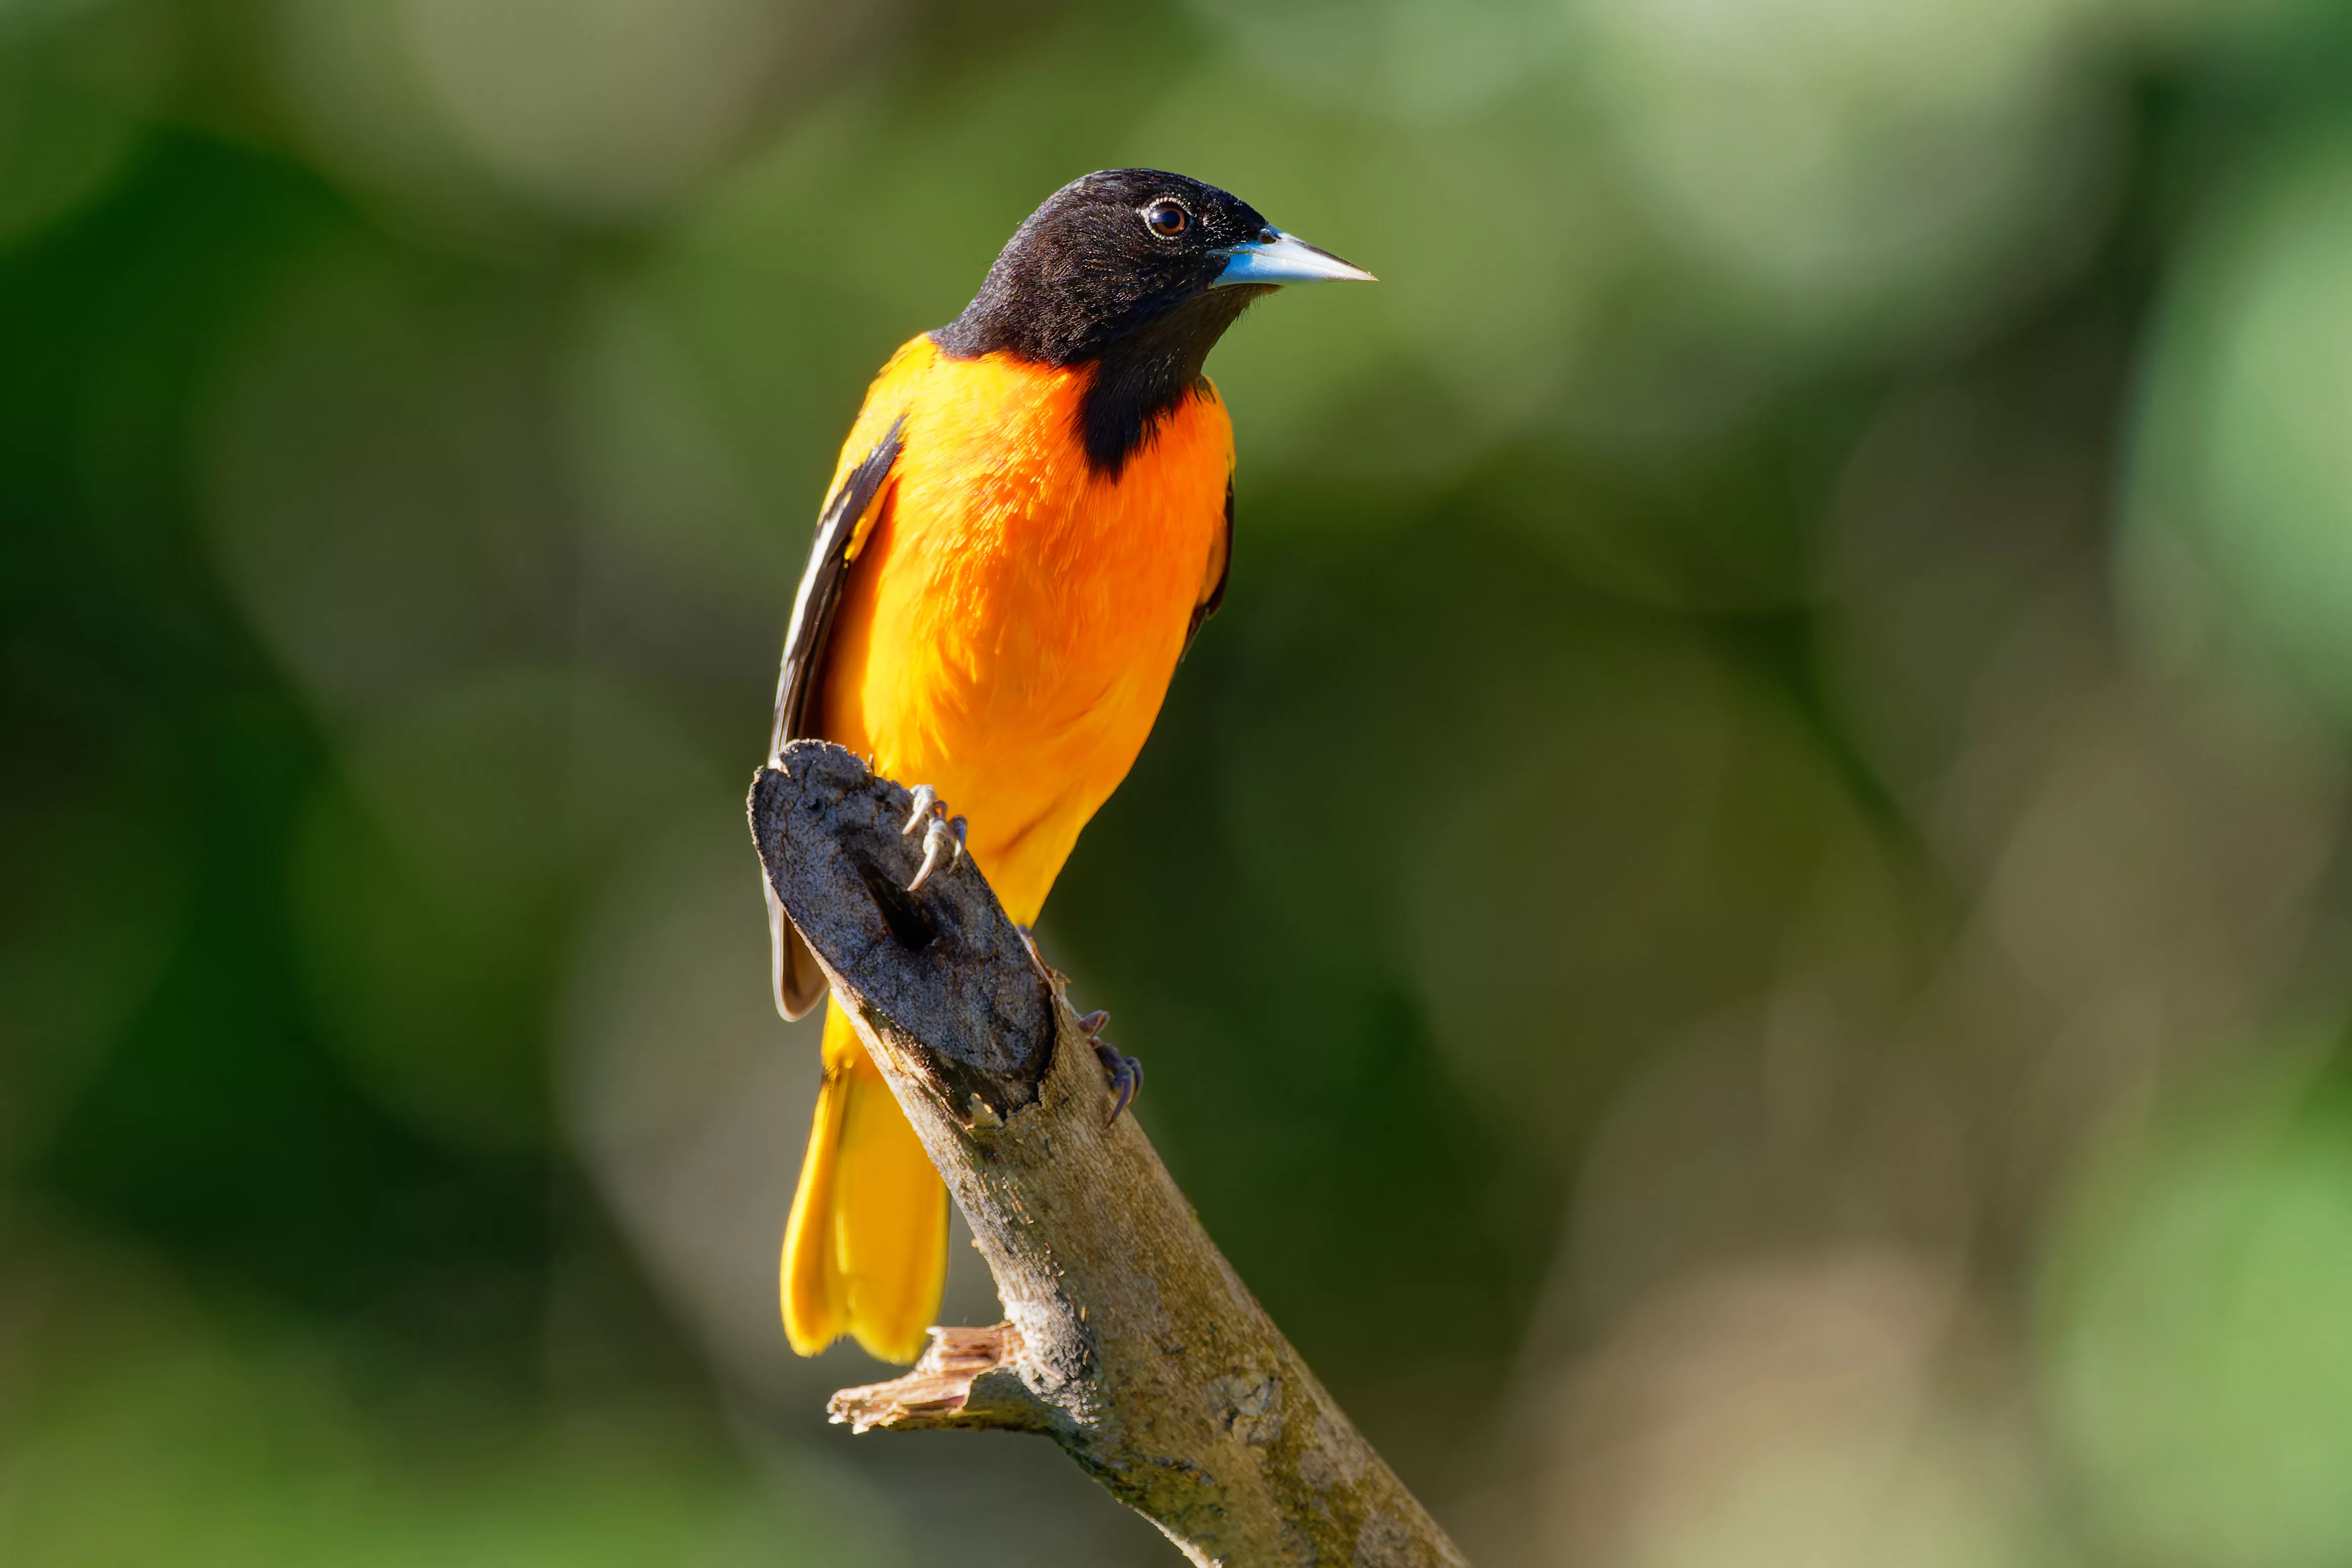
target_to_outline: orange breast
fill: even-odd
[[[906,784],[929,784],[969,824],[969,848],[1016,921],[1033,921],[1083,826],[1128,773],[1157,716],[1192,615],[1223,569],[1224,504],[1233,460],[1230,421],[1212,390],[1186,402],[1112,479],[1089,469],[1075,418],[1090,371],[1050,369],[993,354],[964,362],[946,357],[925,337],[902,348],[876,384],[843,455],[845,472],[904,414],[904,450],[851,566],[826,658],[816,732],[875,757],[879,771]]]

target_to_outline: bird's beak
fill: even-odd
[[[1243,284],[1265,286],[1339,280],[1377,281],[1373,275],[1295,237],[1279,231],[1271,231],[1273,238],[1233,247],[1223,252],[1227,263],[1211,287]]]

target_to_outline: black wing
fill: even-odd
[[[849,547],[902,448],[903,415],[873,450],[844,479],[821,514],[809,562],[798,590],[782,660],[769,759],[773,766],[786,742],[804,736],[812,694],[818,689],[834,620],[846,578]],[[764,879],[772,935],[772,974],[779,1012],[788,1020],[800,1018],[824,998],[828,986],[822,971]]]
[[[772,763],[789,740],[803,738],[810,699],[816,687],[846,575],[848,548],[903,447],[903,414],[872,451],[842,481],[822,512],[808,563],[799,586],[787,635],[779,679],[771,748]]]
[[[1189,623],[1180,660],[1187,654],[1203,624],[1221,608],[1231,573],[1234,538],[1234,492],[1233,478],[1229,476],[1224,503],[1223,563],[1217,581],[1207,597],[1194,607]]]

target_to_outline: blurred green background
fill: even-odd
[[[866,379],[896,343],[955,314],[1020,216],[1079,172],[1141,163],[1209,178],[1384,279],[1266,303],[1212,360],[1240,433],[1239,543],[1229,601],[1180,674],[1155,738],[1065,876],[1042,940],[1151,1074],[1139,1113],[1231,1258],[1364,1427],[1486,1568],[2322,1568],[2352,1561],[2352,7],[2252,0],[1168,0],[1113,9],[1017,0],[0,0],[0,1564],[1157,1564],[1173,1554],[1042,1443],[849,1436],[821,1423],[824,1394],[874,1372],[854,1350],[796,1363],[774,1322],[773,1260],[815,1080],[814,1032],[774,1020],[743,792],[765,736],[776,649],[820,491]],[[992,1320],[985,1271],[956,1247],[948,1321]]]

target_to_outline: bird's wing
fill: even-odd
[[[1180,660],[1189,650],[1203,624],[1220,609],[1230,574],[1233,548],[1235,502],[1233,479],[1229,474],[1224,500],[1223,529],[1210,563],[1204,592],[1192,612]]]
[[[811,555],[796,595],[781,667],[772,737],[771,762],[774,761],[787,741],[803,738],[809,702],[817,686],[855,543],[903,447],[904,415],[892,423],[883,438],[839,481],[820,516]]]
[[[901,449],[905,418],[902,414],[876,446],[839,480],[822,512],[810,557],[795,599],[782,662],[772,734],[770,763],[775,766],[787,742],[805,736],[812,697],[820,688],[831,631],[856,547]],[[766,890],[772,933],[772,973],[779,1011],[788,1020],[800,1018],[824,999],[828,986],[824,975],[770,886]]]

